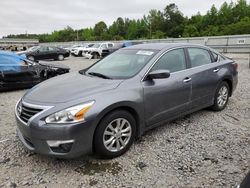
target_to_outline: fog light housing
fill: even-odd
[[[74,142],[74,140],[67,140],[63,141],[47,141],[47,143],[53,152],[60,153],[66,153],[70,152],[71,149]]]

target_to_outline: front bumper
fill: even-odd
[[[89,53],[85,53],[83,56],[89,59],[93,59],[91,58],[94,56]]]
[[[73,55],[78,56],[79,52],[79,51],[72,50],[70,53]]]
[[[34,124],[32,121],[28,124],[26,124],[19,119],[16,114],[17,128],[17,133],[20,139],[23,144],[27,149],[36,153],[58,157],[65,158],[74,158],[83,155],[92,153],[92,144],[94,133],[94,127],[91,122],[86,122],[73,124],[63,125],[44,125]],[[56,143],[61,143],[59,142],[66,143],[61,145]],[[50,144],[54,142],[54,145]]]

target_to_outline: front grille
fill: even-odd
[[[29,120],[29,119],[38,113],[42,111],[42,109],[33,108],[23,105],[25,104],[20,104],[21,106],[21,110],[20,117],[26,124]]]

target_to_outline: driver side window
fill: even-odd
[[[41,52],[45,52],[48,51],[48,47],[43,47],[39,48],[40,53]]]
[[[184,50],[182,49],[178,49],[170,51],[163,55],[153,67],[151,70],[152,71],[161,70],[163,69],[168,70],[171,72],[169,73],[180,71],[186,69],[186,64]]]

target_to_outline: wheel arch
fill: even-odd
[[[232,79],[229,77],[224,77],[221,82],[226,82],[228,85],[230,90],[229,93],[230,91],[229,95],[231,97],[232,96],[233,84]]]
[[[143,133],[143,118],[140,116],[142,116],[138,109],[135,106],[135,104],[126,102],[120,102],[122,103],[117,103],[109,106],[103,110],[102,111],[98,116],[96,121],[96,126],[94,132],[94,137],[97,129],[97,128],[100,124],[100,123],[105,116],[114,111],[119,110],[124,110],[130,113],[134,118],[136,122],[136,137],[140,137]],[[92,146],[94,146],[94,138],[93,141]],[[94,150],[94,147],[93,148]]]

